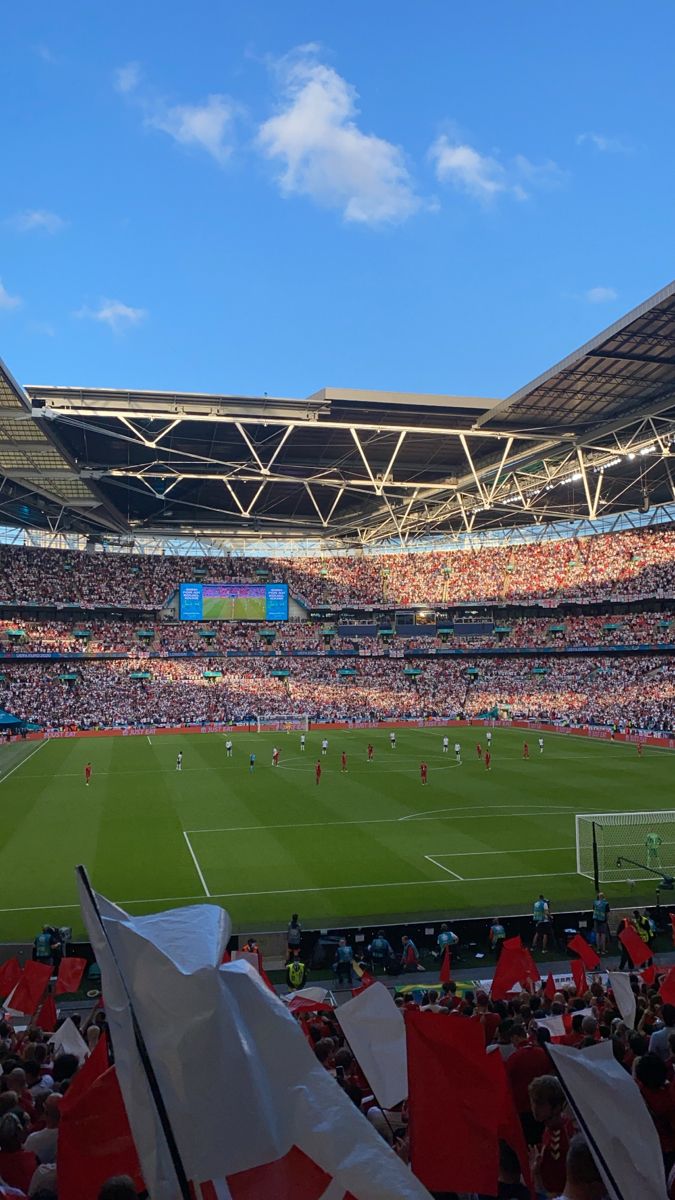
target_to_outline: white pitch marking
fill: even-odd
[[[322,828],[334,826],[356,826],[385,823],[398,824],[403,818],[368,818],[362,819],[316,822],[290,823],[227,827],[213,827],[187,830],[190,835],[221,832],[262,832],[283,829],[293,830],[299,828]],[[446,818],[448,820],[493,819],[493,814],[486,811],[478,813],[472,812]],[[507,816],[529,816],[533,810],[528,808],[513,810],[503,806],[495,806]],[[557,808],[546,806],[547,813],[567,815],[575,811],[569,807]],[[421,816],[420,820],[434,821],[440,818],[433,816]]]
[[[422,819],[429,819],[443,813],[451,813],[455,814],[465,812],[474,813],[477,806],[482,812],[493,810],[503,811],[507,809],[509,805],[491,805],[475,804],[471,806],[451,806],[434,810],[425,810],[419,813],[412,813],[395,819],[400,822]],[[535,802],[531,804],[523,801],[523,804],[514,806],[518,809],[525,809],[535,811],[544,810],[551,813],[557,808],[561,811],[567,811],[573,806],[550,806],[545,803]]]
[[[149,735],[146,735],[149,745],[152,745],[151,739]]]
[[[326,887],[316,887],[277,889],[263,891],[224,893],[207,893],[210,899],[226,899],[302,893],[316,893],[347,890],[363,890],[377,888],[406,887],[416,887],[441,884],[449,885],[461,882],[466,885],[478,882],[549,878],[556,878],[577,875],[577,871],[553,873],[483,877],[459,879],[444,877],[440,879],[418,879],[411,881],[372,883],[353,885],[338,885]],[[199,901],[205,898],[201,895],[124,900],[115,901],[121,906],[128,905],[171,903],[181,901]],[[26,907],[0,908],[0,913],[31,912],[59,909],[79,909],[81,905],[74,903],[66,904],[48,904]]]
[[[207,897],[211,896],[198,860],[194,851],[187,831],[183,831],[186,843],[200,881]]]
[[[463,881],[463,877],[450,869],[444,866],[433,857],[429,855],[423,856],[429,861],[452,876],[458,881]]]
[[[4,775],[0,779],[0,783],[4,782],[7,779],[16,771],[26,763],[45,746],[50,739],[47,737],[33,750],[20,761],[17,765],[12,768]]]
[[[490,857],[494,855],[533,853],[546,853],[554,851],[568,851],[577,849],[573,844],[568,846],[528,848],[524,849],[487,850],[459,852],[443,853],[437,855],[438,858],[475,856],[478,857]]]

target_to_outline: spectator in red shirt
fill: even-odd
[[[24,1129],[20,1118],[14,1111],[4,1115],[0,1121],[0,1176],[5,1183],[28,1192],[32,1177],[38,1166],[38,1160],[35,1154],[22,1148]]]
[[[566,1159],[570,1143],[575,1131],[573,1121],[564,1115],[565,1096],[558,1078],[551,1075],[543,1075],[530,1082],[528,1091],[533,1119],[543,1125],[542,1139],[533,1164],[536,1188],[551,1194],[557,1194],[563,1191],[566,1177]]]
[[[634,1075],[657,1131],[667,1173],[675,1163],[675,1082],[668,1082],[666,1065],[657,1054],[647,1052],[634,1062]]]
[[[532,1115],[529,1097],[529,1085],[533,1080],[550,1073],[550,1060],[539,1039],[543,1042],[550,1037],[548,1029],[541,1029],[537,1031],[538,1044],[534,1044],[528,1039],[525,1027],[522,1023],[515,1023],[511,1030],[511,1041],[515,1048],[514,1052],[504,1063],[514,1101],[521,1123],[526,1140],[529,1145],[538,1145],[544,1128]]]

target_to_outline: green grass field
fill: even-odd
[[[560,735],[547,735],[543,757],[530,735],[531,760],[522,761],[522,731],[495,730],[491,774],[476,757],[477,730],[461,730],[464,764],[456,766],[453,754],[441,753],[443,729],[398,731],[398,749],[390,751],[387,731],[328,732],[329,748],[320,787],[313,776],[322,734],[309,732],[305,755],[299,752],[299,734],[235,733],[233,759],[227,760],[223,735],[105,737],[0,746],[0,802],[2,806],[0,941],[24,939],[46,921],[81,928],[72,869],[79,862],[86,864],[96,888],[136,913],[212,898],[230,910],[235,929],[247,934],[282,927],[296,909],[307,928],[371,919],[527,911],[541,889],[558,911],[591,901],[593,884],[575,873],[574,813],[667,808],[673,804],[671,754],[651,749],[638,759],[635,747]],[[654,884],[646,881],[631,896],[625,884],[606,887],[610,901],[654,902]],[[418,764],[423,756],[429,764],[429,786],[421,787]],[[83,767],[88,758],[94,766],[91,787],[84,787]],[[280,767],[271,768],[272,744],[281,747]],[[247,757],[253,748],[258,756],[255,771],[249,774]],[[348,774],[339,771],[342,748],[348,753]],[[374,762],[365,761],[368,740],[376,746]],[[177,750],[184,753],[183,772],[174,770]]]
[[[203,620],[257,620],[264,621],[266,617],[266,599],[264,595],[260,597],[232,597],[210,596],[204,595],[202,602],[202,612]]]

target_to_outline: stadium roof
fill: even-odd
[[[675,500],[675,284],[671,284],[505,401],[326,388],[305,399],[295,399],[18,385],[0,362],[0,512],[16,523],[100,534],[156,534],[165,536],[323,538],[351,546],[572,518],[596,518]]]

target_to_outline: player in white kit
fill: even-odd
[[[395,732],[391,732],[389,736],[390,744],[390,748],[395,751],[396,748],[396,736]]]
[[[538,746],[540,754],[543,754],[544,748],[544,741],[543,737],[539,737],[538,740]]]
[[[456,762],[461,765],[461,746],[459,742],[454,743],[454,750]]]
[[[328,746],[328,738],[323,738],[321,745],[321,753],[323,757],[327,754]]]
[[[306,736],[303,732],[300,736],[300,751],[303,752],[305,751]]]
[[[177,755],[176,764],[176,771],[182,771],[182,766],[183,756],[182,751],[179,751]]]
[[[446,736],[443,737],[442,747],[443,753],[448,753],[449,749],[449,738]]]
[[[233,744],[231,739],[226,739],[226,755],[228,758],[232,757]]]

